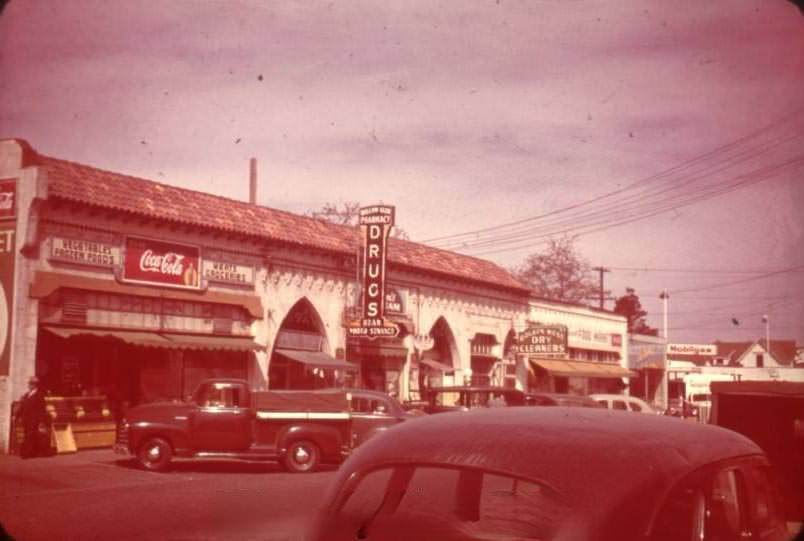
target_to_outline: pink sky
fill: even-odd
[[[773,145],[736,167],[695,180],[686,190],[800,158],[804,131],[804,18],[791,3],[769,0],[553,2],[504,0],[483,2],[173,2],[93,1],[49,2],[12,0],[0,18],[0,136],[26,138],[39,152],[151,179],[245,200],[249,157],[260,160],[260,204],[302,213],[328,202],[353,200],[396,204],[398,222],[416,241],[523,220],[595,198],[671,168],[769,125],[769,131],[756,143]],[[804,168],[794,164],[763,181],[709,200],[579,237],[576,247],[592,264],[611,267],[606,286],[619,296],[630,285],[640,294],[652,325],[661,326],[660,289],[671,291],[670,341],[707,343],[716,339],[753,339],[765,335],[761,315],[770,309],[772,337],[804,340],[804,273],[800,270],[724,287],[711,286],[759,276],[734,271],[771,271],[804,265]],[[537,244],[522,249],[480,255],[506,266],[518,264]],[[662,180],[668,190],[690,179],[679,172]],[[708,270],[713,272],[668,272],[654,269]]]

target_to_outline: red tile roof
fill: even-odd
[[[36,162],[47,171],[49,180],[49,197],[194,226],[208,228],[339,253],[354,254],[360,240],[354,227],[338,225],[312,218],[210,194],[176,187],[46,156],[38,155]],[[388,253],[390,265],[403,265],[420,270],[482,283],[526,293],[528,288],[519,282],[508,272],[492,262],[434,248],[408,241],[391,238]]]

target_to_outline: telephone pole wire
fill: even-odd
[[[609,272],[611,269],[600,266],[598,267],[593,267],[592,270],[599,272],[599,305],[600,309],[604,309],[604,304],[606,296],[606,292],[604,288],[604,273]]]

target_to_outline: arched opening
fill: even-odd
[[[350,383],[350,378],[354,377],[357,367],[345,361],[336,359],[329,355],[329,347],[323,322],[315,308],[308,299],[302,298],[293,306],[284,319],[279,329],[269,364],[269,387],[275,389],[313,389],[343,386]]]
[[[413,324],[400,318],[393,318],[394,323],[400,328],[397,336],[393,338],[376,338],[372,340],[364,338],[347,338],[347,359],[360,366],[360,387],[386,392],[393,396],[401,397],[401,375],[407,360],[408,350],[405,344],[405,337],[409,335]]]
[[[495,367],[500,359],[498,353],[500,349],[496,337],[492,334],[480,333],[476,333],[470,343],[471,353],[471,358],[470,360],[472,372],[471,381],[472,385],[487,386],[492,384],[492,378]]]
[[[430,330],[429,334],[433,339],[433,347],[423,352],[419,361],[418,387],[422,394],[429,387],[435,387],[442,386],[448,383],[461,383],[463,382],[445,381],[453,379],[455,371],[455,361],[457,357],[457,349],[455,339],[451,329],[444,316],[438,318]]]

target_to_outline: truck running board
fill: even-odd
[[[278,456],[275,449],[265,449],[265,450],[246,452],[235,453],[229,452],[198,452],[193,455],[194,458],[223,459],[250,460],[276,460]]]

